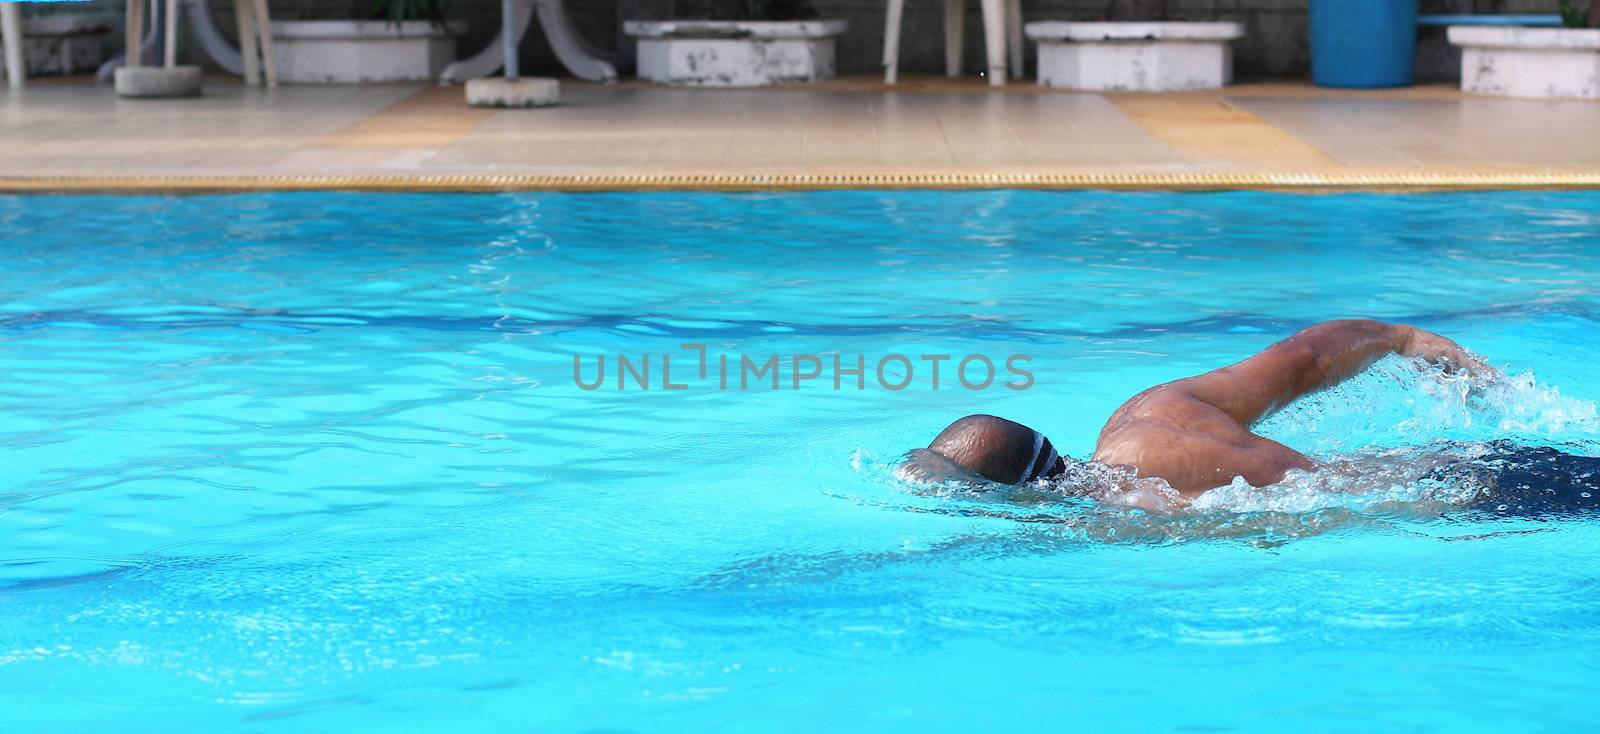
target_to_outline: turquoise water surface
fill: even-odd
[[[0,197],[0,731],[1113,731],[1568,731],[1600,723],[1600,516],[1500,517],[1466,509],[1416,480],[1414,449],[1500,440],[1600,455],[1600,193],[1486,193],[1431,196],[996,192],[958,193],[365,195],[324,193],[181,197]],[[1007,497],[918,488],[895,478],[894,461],[963,413],[994,412],[1040,428],[1065,452],[1085,458],[1106,415],[1140,388],[1237,360],[1314,321],[1351,316],[1405,321],[1450,335],[1507,371],[1507,380],[1473,387],[1396,360],[1270,419],[1263,432],[1364,478],[1360,494],[1331,474],[1273,488],[1234,487],[1171,517],[1084,499],[1059,486]],[[970,390],[949,370],[972,354],[996,364],[994,384]],[[615,375],[618,354],[638,369],[650,354],[649,389]],[[738,389],[740,356],[778,368]],[[821,375],[794,385],[793,355],[815,355]],[[925,355],[951,355],[934,390]],[[833,358],[865,372],[833,383]],[[1025,354],[1026,390],[1004,361]],[[584,390],[604,355],[609,381]],[[735,365],[722,388],[718,357]]]

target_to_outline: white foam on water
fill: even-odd
[[[1270,512],[1307,513],[1336,507],[1353,511],[1392,510],[1401,505],[1413,505],[1416,510],[1438,511],[1452,505],[1462,505],[1486,489],[1480,478],[1470,473],[1445,471],[1452,466],[1485,453],[1489,447],[1481,442],[1437,447],[1411,447],[1396,449],[1368,449],[1320,463],[1315,471],[1293,470],[1280,482],[1260,487],[1253,486],[1238,476],[1228,485],[1209,490],[1188,504],[1190,512]]]
[[[1557,445],[1595,444],[1600,438],[1600,417],[1594,402],[1563,395],[1558,388],[1540,384],[1532,372],[1491,377],[1449,374],[1437,367],[1393,356],[1382,359],[1368,370],[1336,387],[1302,398],[1255,426],[1255,431],[1311,455],[1330,457],[1364,448],[1414,446],[1443,441],[1469,442],[1508,439],[1530,444]]]

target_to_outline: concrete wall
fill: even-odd
[[[1173,20],[1235,20],[1247,24],[1247,36],[1234,44],[1236,75],[1241,78],[1308,75],[1310,60],[1307,0],[1168,0]],[[567,6],[577,26],[596,44],[614,48],[628,42],[620,33],[621,20],[632,18],[706,17],[714,0],[568,0]],[[841,73],[876,73],[880,67],[885,0],[811,0],[822,16],[848,19],[851,30],[838,40],[838,66]],[[943,68],[942,0],[908,0],[900,50],[903,72],[937,72]],[[275,19],[371,18],[372,0],[269,0]],[[1554,13],[1559,0],[1420,0],[1424,13]],[[499,0],[453,0],[454,16],[468,22],[470,28],[459,41],[463,57],[480,49],[497,29]],[[1023,0],[1025,20],[1091,20],[1103,17],[1112,0]],[[1451,78],[1457,73],[1458,53],[1445,45],[1441,28],[1422,33],[1419,49],[1419,78],[1426,79]],[[983,56],[981,19],[977,0],[967,0],[966,68],[975,74]],[[534,33],[522,46],[526,72],[563,74],[545,43]],[[231,0],[210,0],[214,14],[232,36]],[[98,0],[88,5],[111,12],[120,12],[123,0]],[[83,8],[75,3],[40,7]],[[1033,48],[1028,48],[1030,71]]]

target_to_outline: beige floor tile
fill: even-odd
[[[1600,104],[1460,97],[1416,99],[1392,98],[1284,97],[1233,97],[1234,102],[1348,166],[1389,165],[1404,161],[1413,166],[1600,166],[1600,146],[1567,146],[1561,139],[1588,141],[1600,126]]]
[[[563,84],[563,104],[554,108],[494,111],[465,107],[459,89],[418,85],[241,87],[234,79],[207,79],[205,97],[189,100],[125,100],[85,80],[53,80],[0,96],[0,177],[92,172],[129,174],[198,173],[595,172],[901,172],[1342,172],[1364,170],[1600,170],[1600,103],[1474,98],[1441,86],[1367,92],[1320,90],[1301,83],[1248,84],[1220,91],[1169,95],[1109,95],[1070,93],[1020,83],[994,91],[971,80],[912,78],[893,88],[866,77],[766,90],[676,89],[626,82],[613,85]]]

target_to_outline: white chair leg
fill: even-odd
[[[144,0],[127,0],[126,6],[125,55],[125,66],[136,67],[142,65],[142,55],[144,16]]]
[[[897,83],[898,57],[901,28],[903,18],[904,0],[888,0],[886,10],[883,57],[882,58],[885,71],[885,83],[892,85]]]
[[[26,76],[24,49],[24,43],[20,19],[20,8],[17,2],[0,2],[0,41],[4,46],[4,59],[8,84],[11,88],[19,88],[23,86]]]
[[[1011,66],[1011,77],[1016,78],[1021,78],[1025,76],[1025,49],[1023,35],[1023,21],[1021,5],[1021,0],[1008,0],[1006,9],[1007,41]]]
[[[947,77],[954,78],[960,76],[964,49],[965,0],[944,0],[944,22],[946,73]]]
[[[274,89],[278,87],[278,73],[273,42],[272,24],[267,0],[253,0],[253,15],[257,33],[261,55],[261,61],[267,87]]]
[[[260,61],[257,45],[257,32],[250,0],[234,0],[234,10],[243,70],[242,75],[246,86],[257,86],[260,82]]]
[[[177,38],[178,0],[166,0],[164,59],[164,64],[168,69],[177,66]]]
[[[981,4],[984,23],[985,47],[989,86],[1002,86],[1007,82],[1004,0],[982,0]]]

